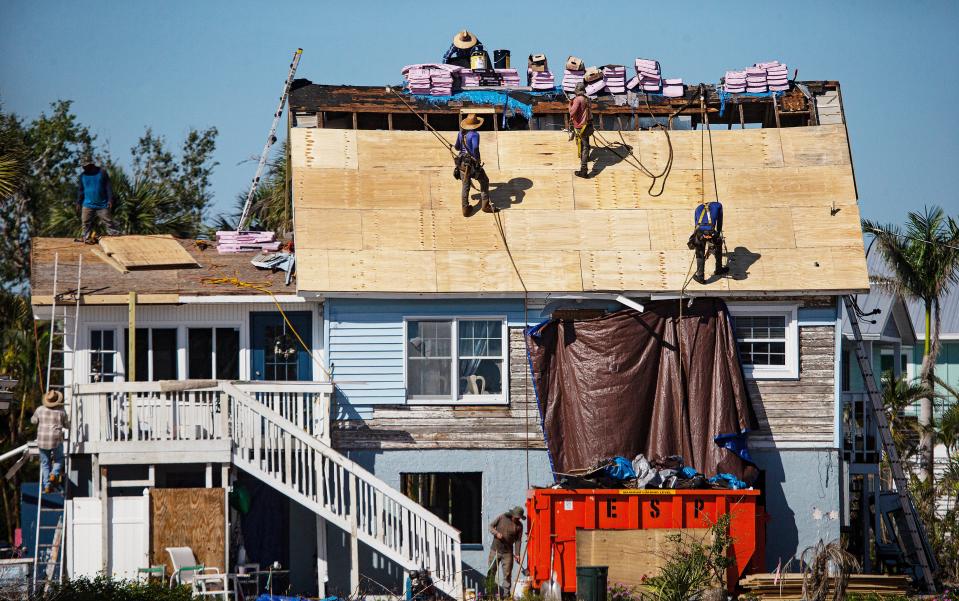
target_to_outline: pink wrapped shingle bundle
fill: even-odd
[[[668,78],[663,80],[662,94],[667,97],[675,98],[676,97],[682,97],[684,94],[684,87],[682,78]]]
[[[429,94],[431,85],[430,68],[411,68],[406,72],[407,80],[407,84],[412,94]]]
[[[574,92],[577,85],[582,82],[585,74],[585,70],[569,70],[565,70],[562,82],[562,87],[565,92]]]
[[[268,251],[278,251],[282,242],[276,240],[275,232],[269,231],[217,231],[216,236],[218,253],[223,254],[257,250]]]
[[[430,94],[435,96],[446,95],[451,95],[453,86],[453,76],[451,71],[440,68],[434,68],[430,70],[430,81],[431,87]]]
[[[636,75],[629,80],[625,86],[627,90],[632,91],[639,87],[640,83],[640,76]]]
[[[726,71],[724,79],[724,88],[726,92],[733,93],[742,93],[746,91],[746,70],[740,71]]]
[[[650,92],[659,92],[661,88],[661,72],[659,62],[654,60],[637,58],[635,61],[636,72],[639,79],[638,85],[643,91]]]
[[[520,86],[520,78],[517,70],[512,68],[508,69],[495,69],[495,72],[502,77],[502,85],[509,87],[516,87]]]
[[[553,74],[548,71],[529,71],[530,79],[530,85],[533,90],[552,90],[555,86],[555,80]]]
[[[468,69],[463,69],[457,73],[460,80],[460,84],[462,88],[477,87],[480,85],[480,75]]]
[[[749,67],[745,69],[746,75],[746,91],[750,93],[759,93],[768,91],[766,73],[765,69],[758,67]]]
[[[767,83],[769,91],[786,91],[789,89],[788,78],[788,67],[784,64],[782,64],[777,61],[762,63],[757,63],[757,67],[763,68],[766,73]]]
[[[595,81],[586,85],[586,94],[589,96],[595,96],[606,87],[606,83],[603,79],[599,79]]]
[[[603,72],[603,78],[606,84],[606,89],[612,94],[624,94],[626,90],[626,67],[619,65],[607,65],[602,68]]]

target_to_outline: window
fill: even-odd
[[[114,380],[115,375],[115,355],[116,351],[115,340],[115,332],[111,330],[90,330],[90,382],[110,382]]]
[[[504,319],[418,319],[406,321],[405,345],[407,398],[412,401],[429,402],[446,402],[459,399],[475,402],[494,402],[505,401],[506,329]]]
[[[795,307],[776,308],[760,306],[742,306],[731,309],[738,349],[746,377],[757,379],[775,379],[798,378],[798,330]]]
[[[235,328],[189,328],[188,333],[188,379],[214,379],[235,380],[239,379],[239,330]]]
[[[174,380],[178,378],[177,341],[177,328],[136,328],[135,337],[135,381]],[[126,349],[126,372],[130,381],[129,330],[124,329],[124,349]]]
[[[461,544],[482,544],[482,473],[400,473],[401,488],[405,495],[461,531]]]

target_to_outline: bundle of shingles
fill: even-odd
[[[573,70],[565,69],[562,84],[562,89],[566,92],[571,93],[575,92],[575,89],[578,84],[583,82],[583,79],[585,74],[585,70]]]
[[[495,71],[500,77],[502,81],[502,85],[508,87],[520,87],[520,77],[518,71],[512,68],[506,69],[495,69]]]
[[[276,240],[275,232],[269,231],[233,231],[216,231],[217,249],[219,253],[235,253],[249,251],[277,251],[282,243]]]
[[[462,68],[454,65],[428,63],[405,66],[402,71],[411,94],[426,95],[448,95],[452,94],[454,79],[454,75]]]
[[[724,78],[724,90],[729,93],[759,93],[785,91],[789,90],[788,77],[788,69],[786,65],[776,61],[757,63],[740,71],[726,71]]]
[[[607,65],[602,68],[603,72],[603,78],[605,82],[607,91],[611,94],[624,94],[626,91],[626,67],[619,65]]]
[[[555,86],[555,79],[553,75],[550,71],[535,71],[529,70],[530,82],[530,87],[534,90],[552,90]]]
[[[635,62],[636,75],[630,81],[626,88],[635,91],[640,91],[657,93],[661,92],[662,82],[660,63],[656,60],[637,58]]]

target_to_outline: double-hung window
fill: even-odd
[[[90,343],[89,348],[90,366],[89,373],[91,382],[109,382],[114,380],[116,369],[115,357],[116,353],[115,332],[111,329],[95,329],[90,331]]]
[[[795,306],[772,307],[762,306],[738,306],[730,308],[733,316],[736,341],[745,376],[754,379],[792,379],[799,377],[798,328]]]
[[[405,321],[405,362],[407,399],[412,402],[440,403],[461,400],[469,402],[506,402],[506,324],[504,319],[468,318],[435,319],[431,318],[410,318]]]
[[[239,329],[232,327],[188,328],[188,362],[187,366],[188,378],[193,379],[216,379],[235,380],[239,379]]]
[[[135,328],[135,356],[134,361],[136,381],[146,381],[173,380],[178,379],[178,355],[177,328],[149,328]],[[129,343],[129,329],[124,329],[124,347],[126,354],[126,379],[130,380],[130,370]]]

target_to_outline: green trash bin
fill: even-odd
[[[584,566],[576,568],[577,582],[577,588],[576,597],[577,601],[607,601],[607,590],[608,570],[608,566]]]

